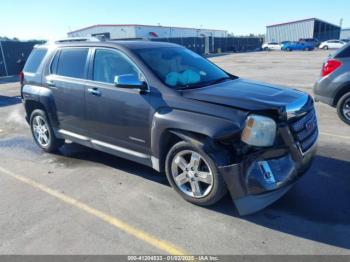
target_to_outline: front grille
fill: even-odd
[[[313,108],[312,110],[302,117],[290,123],[290,128],[293,134],[294,138],[298,144],[300,148],[300,149],[303,153],[310,149],[314,144],[316,141],[318,137],[318,129],[316,112]]]

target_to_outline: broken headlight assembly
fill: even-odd
[[[251,115],[246,118],[245,127],[243,131],[241,136],[241,140],[245,143],[252,146],[261,147],[267,147],[273,145],[276,137],[277,127],[276,122],[272,119],[268,117],[257,115]]]

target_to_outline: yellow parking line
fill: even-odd
[[[18,175],[1,167],[0,168],[0,172],[7,175],[12,177],[19,181],[20,181],[52,196],[59,200],[88,213],[104,221],[118,229],[123,231],[155,247],[160,250],[164,251],[169,254],[174,255],[183,255],[186,253],[180,249],[172,244],[165,241],[157,238],[124,222],[119,219],[87,205],[83,203],[78,200],[61,193],[51,188],[37,182],[29,178]]]
[[[330,136],[338,138],[346,139],[350,140],[350,136],[345,136],[333,134],[325,132],[320,132],[320,134],[326,136]]]

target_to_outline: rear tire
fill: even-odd
[[[227,192],[227,187],[222,177],[219,173],[216,165],[209,155],[206,154],[203,149],[195,146],[187,142],[182,141],[174,145],[169,151],[167,155],[165,165],[167,178],[170,184],[176,192],[182,196],[187,201],[200,206],[209,206],[218,202]]]
[[[340,98],[340,99],[337,104],[337,111],[338,115],[343,122],[349,125],[350,125],[350,92],[345,94]]]
[[[45,111],[44,111],[40,109],[35,109],[32,113],[30,117],[30,125],[32,133],[34,140],[39,147],[46,152],[50,153],[56,151],[64,144],[64,140],[56,138]]]
[[[324,46],[323,49],[324,50],[328,50],[330,48],[328,46]]]

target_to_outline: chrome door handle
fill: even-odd
[[[97,88],[89,88],[88,91],[90,94],[97,96],[101,96],[102,92],[101,94],[101,90],[100,92]]]

